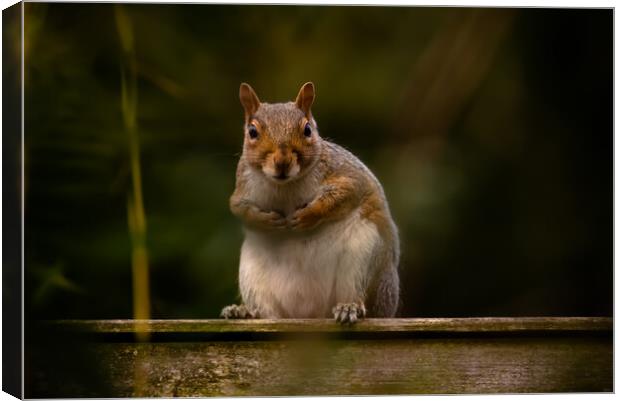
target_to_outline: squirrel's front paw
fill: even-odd
[[[364,305],[361,301],[360,303],[338,303],[332,310],[332,312],[336,321],[342,324],[353,324],[360,319],[364,318],[366,314],[366,310]]]
[[[320,222],[319,216],[310,208],[306,206],[296,210],[291,217],[290,223],[290,227],[295,230],[309,230],[314,228],[318,226]]]
[[[239,305],[233,304],[223,308],[220,314],[220,318],[231,319],[252,319],[258,317],[258,313],[249,309],[244,305]]]
[[[248,222],[256,226],[266,229],[284,229],[287,225],[287,221],[285,217],[280,213],[276,211],[267,211],[259,209],[258,207],[253,206],[249,208],[250,212],[248,215]]]
[[[276,229],[282,229],[286,228],[287,223],[286,219],[283,215],[278,212],[273,211],[271,212],[262,212],[262,218],[264,223],[267,228]]]

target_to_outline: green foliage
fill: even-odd
[[[222,305],[236,301],[238,253],[242,238],[240,223],[228,212],[228,199],[234,187],[234,173],[242,141],[242,111],[237,97],[239,82],[250,82],[264,102],[292,100],[303,82],[312,80],[318,89],[314,110],[321,134],[345,146],[361,157],[382,181],[402,236],[404,315],[606,314],[611,312],[611,139],[611,48],[612,17],[609,10],[535,10],[378,7],[244,6],[216,5],[123,5],[125,12],[116,22],[113,4],[26,4],[26,22],[26,296],[29,312],[38,317],[132,317],[131,238],[127,225],[127,195],[132,187],[132,168],[127,146],[127,112],[123,113],[121,85],[126,74],[128,53],[135,57],[135,123],[139,128],[141,176],[151,279],[152,316],[158,318],[216,317]]]

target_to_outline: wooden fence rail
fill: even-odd
[[[561,318],[374,319],[367,319],[353,326],[342,327],[330,320],[248,320],[236,321],[214,320],[94,320],[45,322],[39,330],[47,334],[31,341],[26,361],[26,397],[140,397],[272,395],[433,394],[584,392],[613,392],[613,357],[612,318]],[[137,332],[147,333],[148,341],[138,341]]]

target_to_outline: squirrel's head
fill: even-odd
[[[316,124],[311,113],[311,108],[315,96],[314,85],[310,81],[302,86],[294,102],[270,104],[261,102],[251,86],[245,83],[240,84],[239,96],[245,112],[244,139],[244,146],[243,157],[251,167],[261,171],[268,179],[279,184],[285,184],[302,176],[316,164],[320,157],[321,141]]]

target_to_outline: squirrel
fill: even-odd
[[[220,316],[227,319],[256,318],[333,318],[342,324],[352,324],[365,317],[393,317],[397,312],[400,291],[398,269],[400,252],[397,228],[392,218],[382,186],[374,175],[358,158],[342,147],[321,137],[311,111],[315,96],[314,84],[308,81],[301,88],[294,102],[280,103],[262,103],[250,85],[240,84],[239,96],[245,115],[243,151],[237,166],[235,190],[230,198],[230,209],[243,223],[245,236],[240,255],[239,282],[242,303],[224,307]]]

